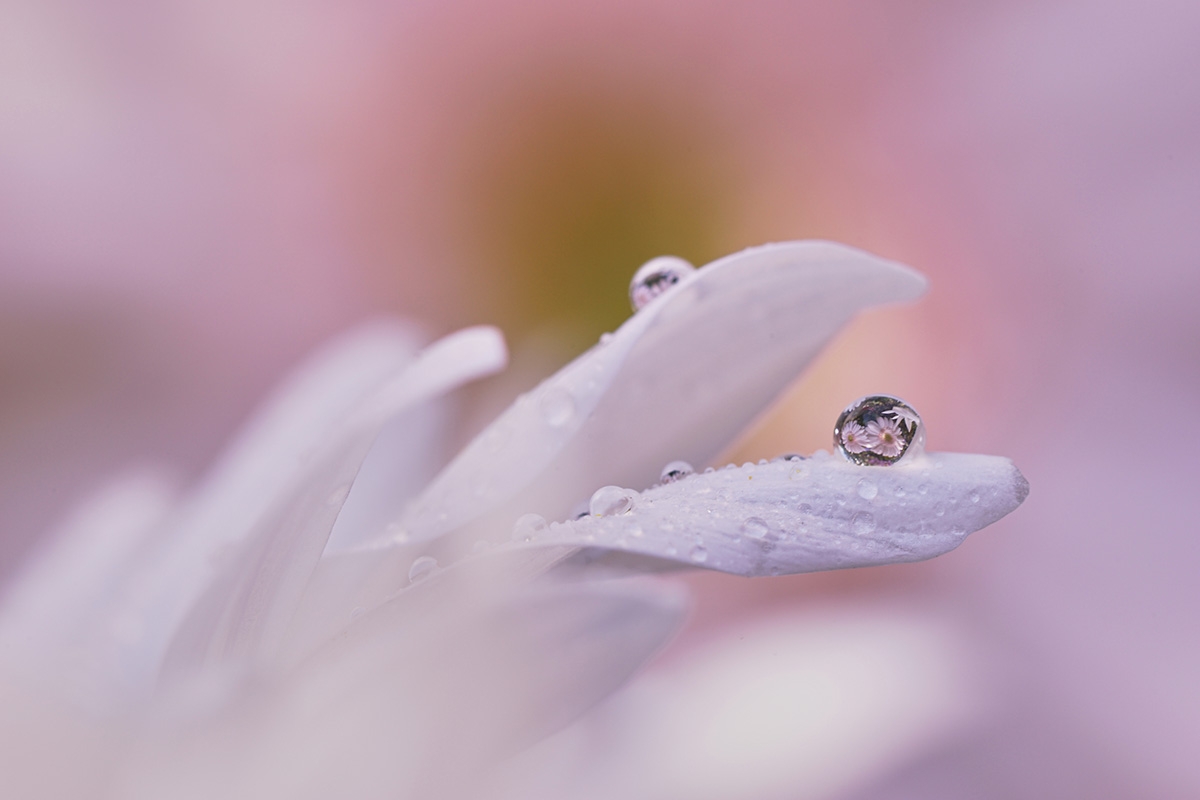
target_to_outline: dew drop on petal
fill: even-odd
[[[916,411],[908,404],[898,398],[886,395],[872,395],[858,399],[844,410],[836,421],[833,436],[835,450],[844,458],[854,464],[866,466],[890,466],[917,456],[924,451],[925,437],[924,425]]]
[[[592,515],[601,517],[614,516],[627,513],[632,510],[637,492],[629,489],[611,485],[599,488],[592,496],[589,503],[589,510]]]
[[[867,512],[860,512],[855,514],[852,520],[852,525],[854,533],[861,535],[867,535],[873,533],[876,528],[876,522],[874,516]]]
[[[870,480],[864,478],[859,480],[857,487],[857,491],[860,497],[869,500],[877,496],[878,492],[877,486]]]
[[[660,476],[660,483],[665,484],[672,483],[690,475],[694,473],[694,470],[688,462],[679,460],[668,463],[663,469]]]
[[[517,541],[528,542],[532,540],[547,528],[547,521],[541,515],[534,513],[527,513],[516,520],[512,532],[512,540]]]
[[[629,288],[629,295],[632,308],[636,312],[643,308],[651,301],[665,292],[695,270],[694,266],[683,259],[672,256],[662,256],[646,262],[634,275]]]
[[[741,528],[742,534],[750,538],[757,539],[761,539],[765,538],[769,530],[767,523],[758,517],[750,517],[743,521]]]
[[[569,392],[561,387],[552,387],[542,395],[539,401],[539,406],[544,420],[553,427],[561,427],[567,424],[573,417],[575,413],[575,405],[574,400]]]
[[[436,559],[430,556],[421,556],[414,560],[410,568],[408,575],[410,582],[415,583],[428,577],[438,566]]]
[[[701,544],[696,544],[691,550],[689,556],[692,561],[698,563],[703,563],[707,561],[708,555],[707,549]]]
[[[345,502],[349,494],[351,488],[350,484],[345,484],[334,489],[329,496],[326,501],[329,506],[338,506]]]

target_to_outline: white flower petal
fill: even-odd
[[[121,796],[210,798],[460,797],[498,760],[567,724],[623,683],[678,629],[685,611],[679,591],[658,585],[571,585],[498,588],[491,591],[482,596],[457,585],[423,595],[424,602],[393,602],[362,618],[335,643],[278,681],[253,689],[251,702],[232,704],[229,718],[212,720],[200,730],[183,728],[179,737],[156,735],[139,754]]]
[[[463,330],[439,340],[359,404],[325,438],[264,515],[224,555],[225,564],[212,581],[207,596],[190,611],[189,620],[172,642],[172,661],[193,668],[210,657],[269,655],[278,647],[315,568],[359,468],[385,421],[468,382],[503,368],[507,357],[502,337],[495,328],[480,327]]]
[[[513,547],[559,547],[571,545],[650,557],[668,562],[745,575],[775,575],[923,560],[954,549],[968,534],[989,525],[1016,508],[1026,497],[1029,485],[1008,459],[992,456],[934,453],[905,466],[861,467],[825,454],[807,460],[781,461],[698,474],[639,494],[630,513],[606,517],[591,516],[550,526],[534,542]],[[586,562],[594,556],[586,550],[574,560]]]
[[[18,574],[0,606],[0,658],[12,665],[19,663],[36,675],[53,674],[52,680],[84,681],[93,655],[87,650],[97,639],[119,637],[123,621],[106,614],[139,563],[147,545],[159,531],[177,496],[173,482],[160,472],[143,469],[119,477],[85,500]],[[60,674],[68,663],[74,666],[69,675]]]
[[[645,486],[654,482],[662,465],[678,458],[698,465],[707,463],[759,414],[857,311],[875,304],[913,299],[923,292],[926,280],[908,268],[841,245],[824,242],[797,242],[758,247],[723,258],[686,277],[665,295],[636,314],[615,333],[519,400],[463,451],[421,496],[402,521],[409,536],[427,540],[478,520],[481,533],[496,534],[524,512],[536,512],[551,520],[565,518],[573,505],[602,484]]]
[[[818,614],[792,614],[737,627],[642,677],[596,711],[507,764],[486,800],[602,799],[632,797],[648,800],[747,798],[850,798],[891,769],[970,731],[989,707],[982,697],[987,682],[974,662],[965,632],[948,619],[892,605],[821,610]]]
[[[274,395],[213,470],[210,477],[180,509],[124,579],[112,603],[95,611],[96,619],[136,621],[136,630],[96,643],[106,657],[102,672],[113,697],[152,686],[164,655],[185,616],[192,612],[199,598],[224,578],[226,594],[246,589],[253,563],[281,545],[296,496],[318,491],[326,501],[334,499],[335,489],[319,482],[351,469],[342,486],[350,482],[354,467],[345,451],[368,447],[372,433],[387,415],[472,376],[502,367],[505,355],[497,333],[489,330],[468,334],[465,347],[477,355],[463,361],[462,345],[445,354],[450,363],[436,368],[412,364],[417,338],[412,328],[394,323],[378,323],[362,327],[326,346]],[[301,542],[321,538],[320,525],[331,526],[344,494],[296,532]],[[386,380],[413,371],[427,383],[399,386]],[[262,591],[252,626],[261,624],[272,594]],[[215,596],[209,598],[208,611],[221,607]],[[305,559],[316,545],[310,541],[302,548]]]

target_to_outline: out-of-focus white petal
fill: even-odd
[[[93,665],[87,648],[98,639],[119,640],[134,633],[128,621],[106,615],[140,560],[145,546],[161,529],[161,524],[177,498],[173,482],[157,471],[141,469],[115,479],[81,504],[16,578],[0,606],[0,660],[33,671],[52,670],[55,678],[74,683],[85,679]]]
[[[691,653],[689,657],[644,676],[593,714],[517,758],[498,777],[497,790],[482,795],[490,800],[546,800],[563,797],[584,800],[636,797],[646,800],[741,798],[841,798],[904,761],[971,728],[982,712],[979,677],[972,673],[972,658],[955,626],[939,617],[876,607],[780,617],[739,629]]]
[[[798,375],[830,338],[856,312],[871,305],[913,299],[923,292],[926,281],[911,269],[841,245],[817,241],[766,245],[723,258],[691,274],[629,319],[620,329],[519,400],[468,446],[420,497],[401,521],[408,538],[429,539],[475,521],[482,533],[502,532],[520,514],[534,511],[552,520],[566,518],[573,504],[604,483],[644,487],[655,481],[662,464],[675,459],[706,464]]]
[[[565,725],[617,688],[673,634],[682,620],[684,606],[679,591],[659,585],[598,585],[575,584],[476,592],[478,585],[434,587],[414,603],[409,597],[362,616],[346,635],[278,682],[255,690],[255,696],[203,727],[188,726],[147,739],[129,771],[121,796],[133,798],[328,798],[458,797],[476,787],[484,772],[498,760]]]
[[[385,421],[468,382],[501,369],[508,359],[501,334],[492,327],[464,329],[438,341],[355,406],[324,437],[261,516],[228,548],[206,587],[205,597],[190,606],[188,619],[171,641],[171,662],[190,669],[210,661],[230,657],[270,656],[281,641],[362,463]]]
[[[970,533],[989,525],[1016,508],[1028,493],[1028,483],[1008,459],[993,456],[935,453],[898,467],[862,467],[823,453],[810,459],[782,460],[702,473],[637,494],[628,513],[584,518],[550,525],[531,542],[511,545],[516,548],[577,546],[618,552],[627,561],[629,554],[749,576],[785,574],[923,560],[952,550]],[[596,557],[586,552],[575,558],[586,561]]]

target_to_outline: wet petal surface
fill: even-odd
[[[533,543],[515,543],[513,547],[560,547],[572,545],[587,548],[574,558],[575,565],[604,560],[611,551],[620,562],[645,568],[636,557],[750,576],[786,574],[924,560],[956,548],[968,534],[993,523],[1016,508],[1028,493],[1028,483],[1007,458],[937,452],[900,467],[861,467],[822,453],[811,459],[780,460],[698,474],[638,493],[629,512],[550,524]]]
[[[517,401],[456,458],[403,517],[402,526],[408,539],[430,539],[470,524],[476,536],[501,536],[521,513],[535,512],[549,519],[564,519],[573,505],[604,484],[645,486],[657,479],[662,465],[678,458],[700,466],[707,463],[775,399],[856,312],[876,304],[914,299],[924,291],[925,280],[911,269],[841,245],[817,241],[767,245],[725,257],[685,277],[647,305],[608,338]]]

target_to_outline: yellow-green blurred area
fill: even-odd
[[[489,306],[497,322],[519,341],[523,335],[550,327],[577,347],[621,323],[631,313],[625,289],[634,270],[653,256],[673,253],[700,265],[722,254],[729,247],[732,198],[726,154],[719,151],[710,125],[697,110],[645,91],[631,96],[550,76],[545,85],[530,86],[509,101],[486,110],[467,138],[461,181],[463,223],[474,261],[499,276]]]

